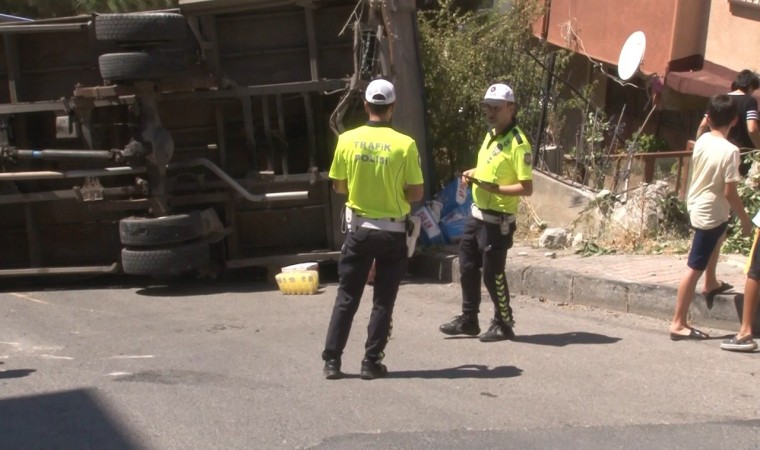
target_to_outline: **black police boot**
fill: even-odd
[[[340,371],[341,367],[341,363],[340,359],[333,358],[326,361],[324,365],[323,373],[326,379],[331,380],[339,379],[343,377],[343,373]]]
[[[438,330],[447,335],[463,335],[476,336],[480,333],[480,329],[477,316],[474,316],[462,314],[454,317],[451,321],[441,325]]]
[[[493,319],[489,328],[487,331],[479,336],[479,340],[482,342],[494,342],[506,340],[513,340],[515,336],[513,329],[498,319]]]
[[[387,367],[378,361],[374,361],[368,358],[364,358],[361,364],[360,378],[364,380],[372,380],[377,378],[381,378],[386,376],[388,372]]]

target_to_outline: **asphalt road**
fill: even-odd
[[[445,338],[436,328],[459,311],[458,286],[409,282],[402,286],[395,314],[394,332],[385,361],[391,372],[388,379],[365,381],[358,378],[372,288],[367,289],[343,362],[348,379],[329,381],[322,379],[320,354],[335,292],[333,283],[314,296],[285,296],[263,284],[238,280],[210,283],[189,282],[167,286],[142,280],[116,279],[74,283],[16,283],[0,289],[0,448],[142,448],[161,449],[220,448],[417,449],[618,449],[747,449],[760,447],[760,354],[735,354],[719,350],[719,339],[701,342],[670,342],[665,321],[515,297],[518,341],[485,344],[471,338]],[[481,321],[483,327],[492,310],[487,302]],[[730,331],[708,330],[722,336]]]

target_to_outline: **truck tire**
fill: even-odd
[[[137,217],[129,217],[121,220],[119,224],[120,239],[122,244],[129,247],[161,246],[185,242],[199,238],[203,233],[203,227],[200,212],[194,211],[187,214],[178,214],[155,218]]]
[[[137,14],[103,14],[95,17],[95,37],[97,41],[106,42],[114,42],[124,44],[130,44],[150,42],[164,42],[183,39],[187,33],[187,22],[181,14],[171,13],[141,13]]]
[[[167,78],[181,70],[185,67],[185,52],[181,49],[175,48],[171,49],[155,50],[148,52],[129,52],[104,54],[99,57],[99,67],[102,79],[110,82],[124,81],[155,80]]]
[[[146,249],[142,248],[133,248],[127,247],[123,249],[121,255],[123,272],[127,274],[160,276],[167,275],[180,275],[193,272],[210,264],[210,253],[209,244],[204,241],[200,240],[167,247]]]

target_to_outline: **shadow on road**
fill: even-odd
[[[4,399],[0,400],[0,448],[89,448],[134,449],[143,447],[129,439],[130,431],[121,426],[95,394],[89,390],[82,389],[47,394]]]
[[[230,282],[214,281],[191,280],[183,282],[174,282],[163,284],[157,283],[137,289],[135,293],[142,296],[155,297],[186,297],[201,296],[228,293],[251,293],[272,291],[276,291],[278,287],[262,282],[246,282],[234,281]]]
[[[37,371],[34,369],[15,369],[11,370],[0,371],[0,379],[5,379],[22,378],[28,376]]]
[[[229,270],[216,278],[170,277],[161,278],[120,274],[55,276],[45,277],[22,277],[5,280],[0,288],[0,292],[38,292],[42,291],[53,292],[59,291],[109,289],[114,290],[135,290],[139,295],[154,296],[182,296],[205,295],[224,293],[259,292],[277,290],[276,284],[267,282],[266,271],[258,270]]]
[[[622,339],[594,333],[582,332],[567,332],[569,333],[551,334],[521,335],[516,336],[514,341],[524,343],[559,347],[568,345],[583,344],[610,344],[618,342]]]
[[[69,276],[29,277],[14,278],[3,280],[3,284],[0,288],[0,292],[25,292],[58,291],[101,289],[105,288],[121,290],[132,289],[145,284],[141,278],[122,275],[73,275]]]
[[[482,365],[470,364],[450,368],[423,370],[393,371],[389,372],[388,378],[410,378],[433,379],[453,379],[470,378],[485,379],[508,378],[520,376],[523,370],[513,366],[500,366],[492,368]]]

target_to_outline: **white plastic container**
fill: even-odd
[[[467,195],[467,183],[462,182],[462,177],[457,177],[457,188],[455,200],[457,204],[461,205],[465,202]]]
[[[421,224],[423,230],[428,238],[434,238],[440,235],[441,231],[430,212],[426,206],[422,206],[415,211],[413,215],[419,217]]]
[[[307,262],[286,266],[281,268],[281,272],[287,272],[309,270],[318,271],[318,262]]]
[[[440,221],[441,217],[441,212],[443,205],[442,203],[436,200],[433,200],[426,203],[428,210],[433,220],[436,224]]]

